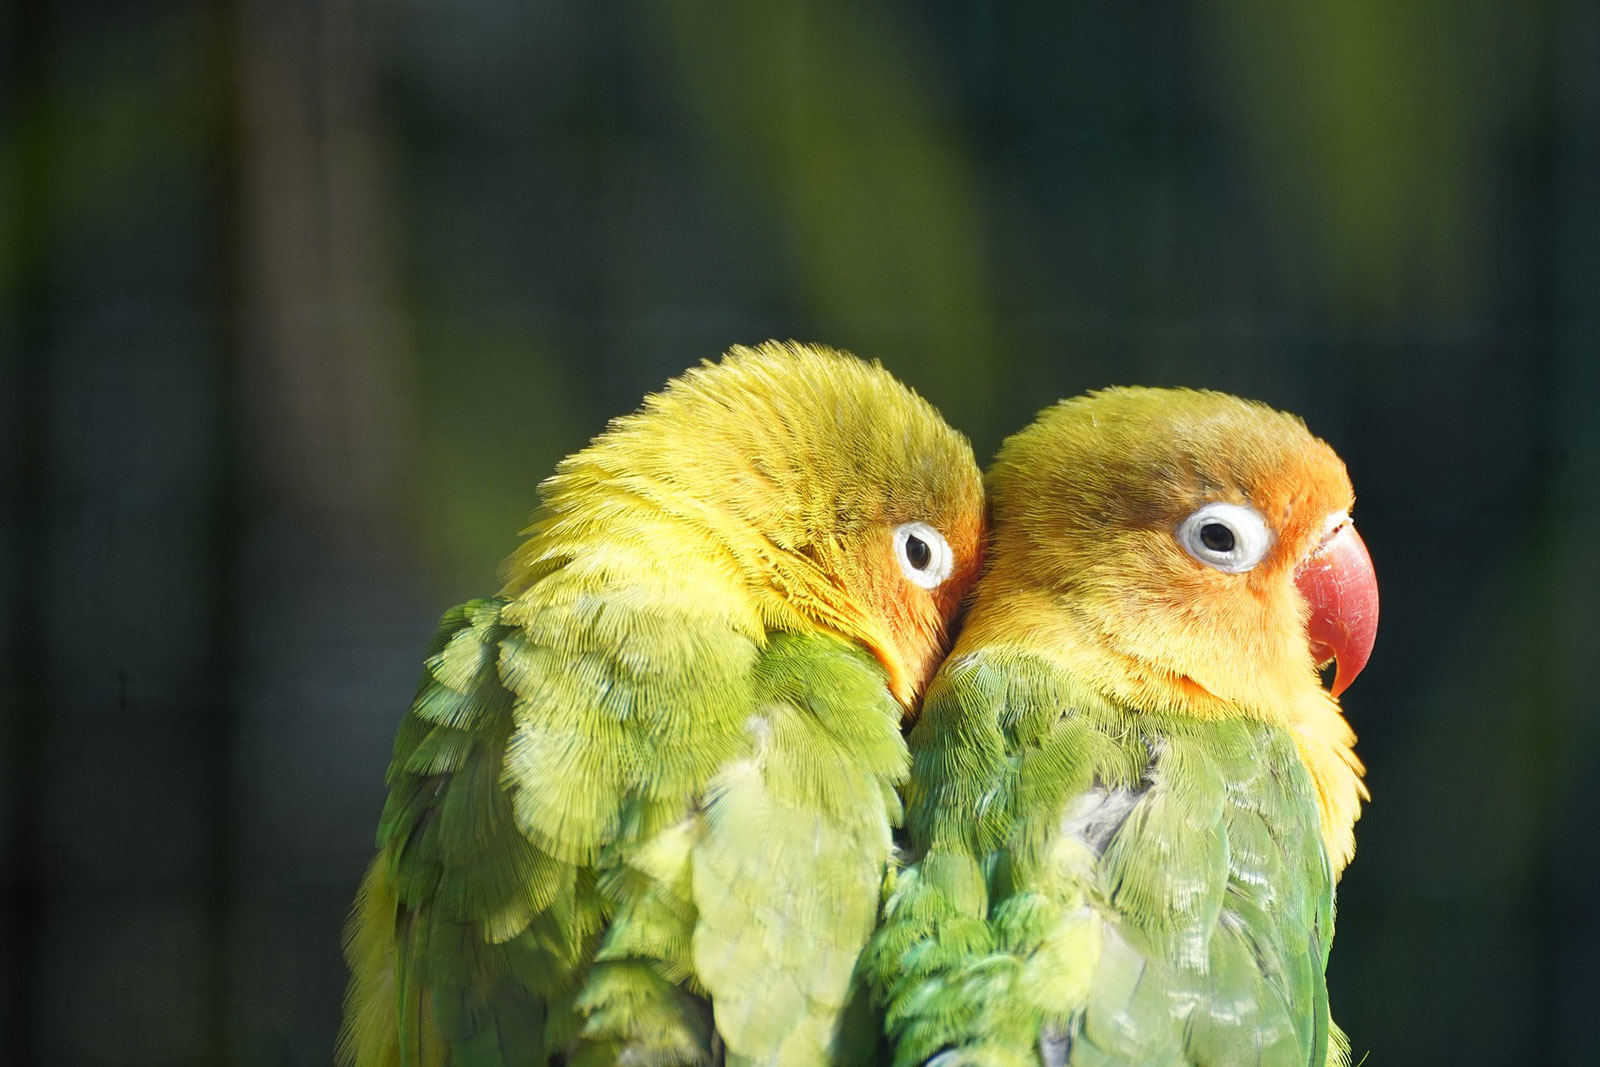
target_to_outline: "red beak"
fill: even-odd
[[[1301,565],[1296,574],[1296,585],[1310,606],[1308,633],[1312,653],[1318,665],[1337,659],[1337,670],[1331,693],[1336,697],[1343,693],[1366,665],[1375,641],[1379,611],[1379,597],[1374,569],[1367,548],[1348,520],[1329,534]]]

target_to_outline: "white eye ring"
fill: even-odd
[[[907,522],[894,529],[894,548],[897,560],[907,579],[926,590],[935,588],[948,578],[953,568],[953,553],[944,537],[929,524],[922,522]]]
[[[1185,519],[1176,532],[1177,539],[1186,552],[1199,561],[1226,573],[1241,573],[1252,570],[1264,557],[1274,542],[1273,532],[1259,513],[1251,507],[1223,502],[1211,502],[1201,507]]]

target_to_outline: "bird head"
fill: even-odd
[[[1319,682],[1316,668],[1337,660],[1336,697],[1365,666],[1376,632],[1378,599],[1371,561],[1349,518],[1354,496],[1342,461],[1295,417],[1218,392],[1120,387],[1059,403],[1005,443],[990,474],[994,574],[980,585],[968,632],[1023,622],[1108,690],[1135,706],[1158,707],[1209,717],[1248,711],[1269,719],[1289,714]]]
[[[985,516],[981,476],[967,441],[945,423],[933,407],[878,365],[823,347],[769,343],[753,348],[735,347],[720,361],[690,369],[563,464],[543,489],[546,516],[533,530],[582,530],[599,523],[609,554],[626,556],[629,571],[652,570],[656,583],[685,590],[684,596],[736,604],[740,623],[751,631],[828,630],[868,648],[885,667],[892,693],[909,713],[947,649],[951,624],[979,567]],[[516,573],[536,574],[542,560],[575,551],[534,537]],[[736,594],[726,597],[705,595],[712,587]]]

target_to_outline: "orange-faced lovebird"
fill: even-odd
[[[885,1010],[895,1065],[1322,1065],[1346,1060],[1346,1042],[1330,1018],[1324,971],[1333,934],[1335,882],[1353,853],[1353,825],[1366,792],[1338,698],[1366,663],[1376,632],[1378,600],[1372,563],[1349,518],[1354,494],[1341,460],[1294,417],[1220,393],[1161,389],[1111,389],[1055,405],[1004,444],[990,473],[991,547],[958,643],[934,680],[909,742],[915,762],[907,796],[907,869],[899,875],[865,964]],[[1318,673],[1332,659],[1338,663],[1330,693]]]

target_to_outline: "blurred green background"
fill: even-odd
[[[1208,385],[1297,411],[1349,461],[1385,600],[1373,665],[1346,699],[1374,794],[1341,895],[1331,979],[1334,1009],[1368,1064],[1592,1063],[1600,968],[1595,607],[1600,579],[1600,5],[1582,0],[1280,3],[626,2],[619,0],[219,0],[206,4],[10,0],[0,17],[0,635],[7,656],[0,691],[0,1060],[7,1064],[321,1064],[329,1061],[343,981],[338,936],[382,802],[381,772],[434,618],[451,603],[486,592],[552,464],[689,363],[769,336],[828,342],[883,361],[970,434],[981,458],[1052,399],[1113,383]]]

